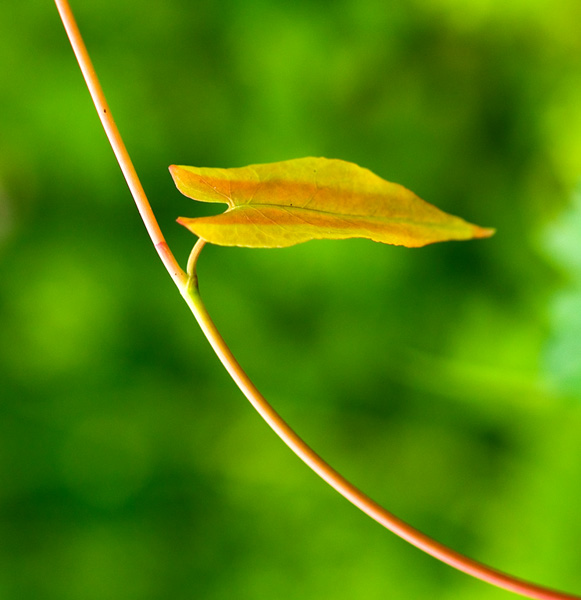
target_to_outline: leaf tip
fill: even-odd
[[[486,238],[493,236],[496,232],[496,228],[487,228],[476,226],[474,226],[473,237],[477,239]]]
[[[176,184],[177,186],[177,179],[179,175],[180,167],[172,164],[168,167],[170,174],[172,178]]]
[[[168,168],[171,176],[178,190],[183,194],[189,197],[193,197],[188,193],[189,187],[188,189],[189,182],[190,184],[191,175],[186,167],[172,164]]]

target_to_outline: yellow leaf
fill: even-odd
[[[415,247],[441,241],[489,237],[495,230],[478,227],[444,212],[424,201],[401,185],[384,180],[370,171],[355,164],[341,160],[310,157],[273,163],[228,169],[170,166],[170,172],[178,189],[185,195],[198,201],[224,203],[229,206],[224,213],[215,216],[196,218],[179,218],[178,222],[207,242],[228,246],[261,247],[285,247],[315,239],[368,238],[377,242]]]

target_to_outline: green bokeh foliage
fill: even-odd
[[[352,160],[406,186],[443,209],[499,231],[493,239],[408,250],[361,241],[315,242],[283,250],[205,249],[199,266],[202,294],[228,342],[273,405],[332,464],[395,513],[454,548],[524,578],[580,593],[581,393],[578,334],[581,303],[577,245],[581,230],[569,201],[581,173],[581,4],[576,0],[279,1],[150,1],[139,4],[103,0],[73,4],[113,111],[169,243],[183,263],[195,239],[173,220],[214,210],[181,197],[166,170],[170,163],[228,167],[312,155]],[[0,598],[8,600],[307,599],[508,598],[512,596],[454,572],[382,530],[314,477],[270,432],[224,374],[153,252],[90,102],[52,2],[3,3],[0,12]]]

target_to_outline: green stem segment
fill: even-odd
[[[205,241],[201,239],[196,243],[188,261],[187,274],[180,267],[165,241],[112,116],[71,10],[67,0],[55,0],[61,18],[106,133],[151,239],[164,265],[187,303],[208,340],[229,374],[256,410],[288,447],[316,473],[349,501],[386,528],[427,553],[459,570],[504,589],[536,600],[581,600],[581,597],[552,590],[521,580],[486,566],[444,546],[404,522],[386,510],[354,486],[321,458],[294,432],[259,392],[232,354],[213,322],[200,296],[196,272],[196,264]]]
[[[190,278],[190,284],[184,298],[190,307],[197,321],[221,362],[237,385],[260,415],[288,447],[317,474],[345,498],[373,519],[400,537],[443,562],[470,575],[504,589],[531,598],[542,600],[579,600],[578,596],[570,595],[538,586],[491,568],[450,549],[429,537],[406,523],[385,509],[353,485],[309,447],[279,415],[262,395],[236,360],[212,320],[201,298],[197,283],[196,264],[205,241],[200,239],[195,245],[188,262],[188,271]]]

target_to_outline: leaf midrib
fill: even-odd
[[[387,221],[397,223],[403,223],[411,225],[439,227],[446,229],[455,229],[460,224],[454,223],[453,225],[435,221],[424,221],[405,219],[407,218],[385,216],[353,214],[354,213],[342,213],[309,208],[300,207],[275,204],[259,203],[261,204],[242,204],[227,208],[224,212],[213,216],[218,217],[222,214],[231,213],[239,210],[248,209],[252,209],[260,212],[260,207],[272,208],[291,212],[296,211],[301,211],[326,215],[336,218],[343,218],[345,219],[354,218],[366,220],[373,220],[381,222]],[[212,218],[210,217],[200,217],[203,218]]]

